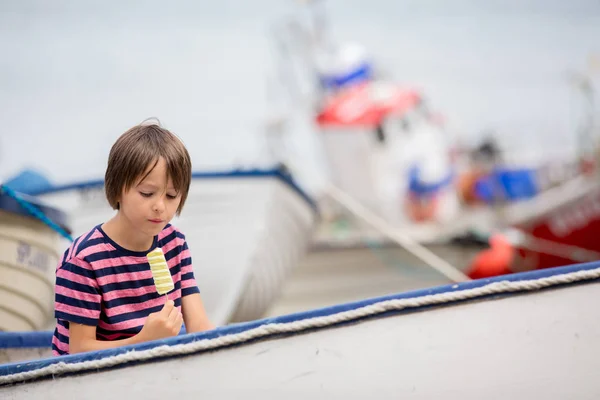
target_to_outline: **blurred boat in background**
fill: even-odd
[[[588,75],[578,74],[577,90],[584,100],[583,119],[572,136],[577,145],[577,154],[550,154],[524,148],[508,151],[499,144],[500,134],[491,132],[475,145],[465,146],[420,88],[394,80],[360,43],[332,39],[322,2],[307,2],[305,10],[311,18],[289,18],[277,25],[275,62],[276,68],[273,113],[268,119],[267,140],[280,143],[270,147],[281,151],[274,156],[299,175],[307,168],[281,145],[293,129],[288,126],[302,113],[310,121],[316,141],[315,152],[322,154],[326,168],[322,173],[326,184],[311,193],[318,200],[324,216],[317,243],[325,246],[364,247],[366,242],[391,243],[390,235],[402,235],[405,249],[409,241],[427,248],[444,244],[451,247],[463,245],[488,247],[466,259],[455,267],[473,277],[495,276],[518,271],[547,268],[599,259],[600,243],[593,240],[600,228],[600,187],[597,182],[600,168],[600,128],[595,120],[594,90]],[[380,220],[376,229],[345,206],[331,196],[331,188],[356,203],[354,208]],[[340,225],[352,228],[353,232],[341,232]],[[527,153],[536,153],[536,158],[527,157]]]
[[[69,231],[66,214],[44,202],[24,195],[18,195],[8,188],[0,184],[0,331],[32,331],[44,329],[50,324],[54,316],[54,294],[55,268],[63,251],[60,230],[67,236]],[[26,207],[33,208],[54,222],[54,228],[32,215]]]
[[[318,218],[316,205],[300,188],[286,171],[280,168],[265,170],[242,170],[194,173],[184,211],[171,222],[184,233],[192,254],[194,269],[209,317],[217,325],[260,318],[278,295],[284,281],[306,251]],[[93,227],[110,219],[115,212],[106,201],[102,180],[79,182],[58,186],[50,184],[40,176],[36,181],[44,183],[33,188],[30,172],[7,181],[8,186],[33,196],[63,211],[67,216],[75,238]],[[69,244],[66,240],[62,244],[66,249]]]

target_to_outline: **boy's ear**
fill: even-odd
[[[120,203],[121,199],[123,196],[123,190],[122,193],[117,197],[116,202],[116,209],[119,210],[120,208]]]

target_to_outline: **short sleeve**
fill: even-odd
[[[192,294],[200,292],[196,280],[194,276],[191,253],[185,240],[182,247],[182,251],[180,255],[181,271],[181,283],[182,297]]]
[[[56,272],[55,299],[55,317],[66,321],[95,326],[98,324],[101,310],[101,296],[94,272],[89,263],[76,257],[62,263]]]

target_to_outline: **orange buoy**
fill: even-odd
[[[471,279],[477,279],[486,278],[503,275],[511,273],[510,269],[515,253],[515,249],[506,237],[500,234],[495,234],[489,239],[490,249],[484,250],[477,254],[477,255],[469,267],[467,274]]]

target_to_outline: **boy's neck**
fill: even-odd
[[[149,236],[132,227],[130,223],[118,213],[114,217],[102,225],[102,228],[107,235],[120,246],[131,251],[144,251],[149,250],[152,245],[154,238],[153,236]]]

